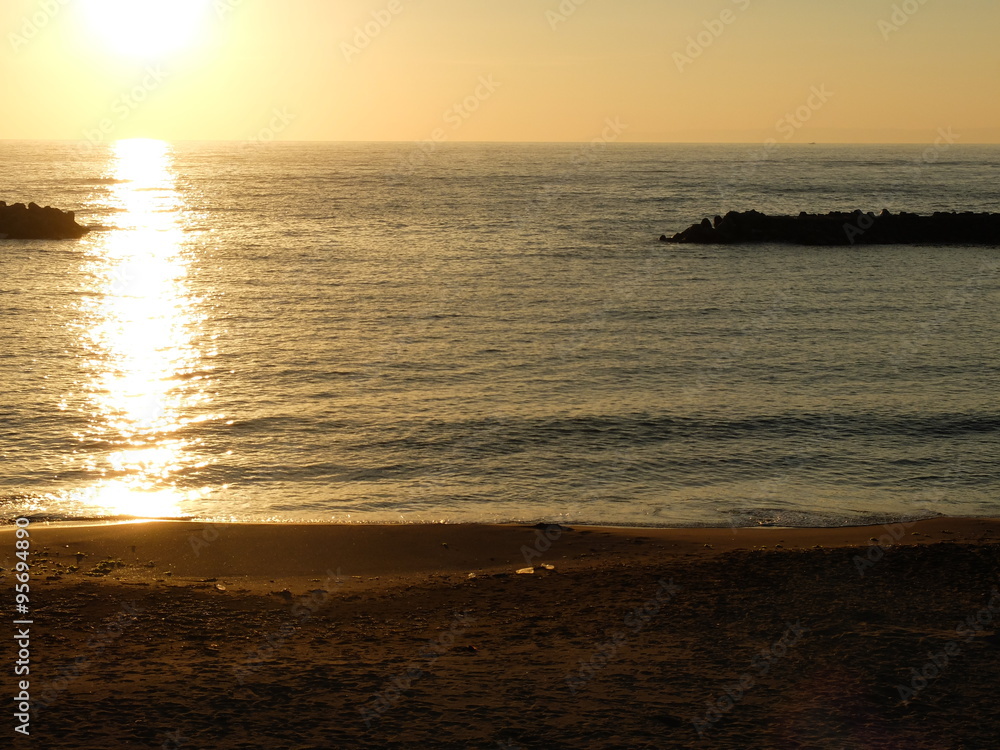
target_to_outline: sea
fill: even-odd
[[[706,217],[752,208],[768,213],[847,211],[1000,211],[1000,147],[966,145],[658,144],[171,143],[141,139],[106,143],[0,142],[1,199],[71,209],[92,231],[79,241],[0,241],[0,516],[66,521],[151,518],[284,522],[542,522],[634,526],[840,526],[933,516],[1000,516],[1000,247],[959,246],[674,245],[658,241]]]

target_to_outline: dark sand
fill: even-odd
[[[1000,614],[1000,520],[941,519],[902,526],[840,529],[573,529],[543,537],[538,529],[522,527],[139,524],[100,526],[32,526],[32,701],[31,739],[16,736],[10,714],[0,747],[81,748],[991,748],[1000,747],[1000,642],[993,636]],[[0,529],[0,582],[12,599],[14,531]],[[533,574],[518,574],[532,549]],[[8,638],[7,664],[17,658]],[[11,697],[15,679],[5,667]]]

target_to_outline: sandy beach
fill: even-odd
[[[1000,520],[937,519],[884,526],[828,529],[633,529],[444,525],[373,526],[208,524],[180,522],[31,526],[31,737],[14,734],[16,746],[42,748],[991,748],[1000,732],[996,708],[1000,653],[995,624],[1000,617]],[[0,530],[3,587],[12,593],[16,561],[14,528]]]

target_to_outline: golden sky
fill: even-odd
[[[285,0],[4,0],[0,9],[0,139],[113,140],[132,137],[197,140],[324,140],[581,141],[602,137],[625,141],[722,142],[794,141],[809,142],[932,142],[944,132],[962,143],[999,143],[1000,2],[993,0]]]

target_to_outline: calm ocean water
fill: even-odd
[[[78,242],[0,243],[0,510],[72,519],[127,515],[253,520],[422,521],[537,521],[642,525],[835,525],[903,517],[1000,514],[1000,256],[999,248],[923,247],[670,246],[656,239],[725,210],[1000,210],[1000,148],[965,146],[924,153],[923,147],[782,146],[765,157],[753,146],[440,145],[429,154],[410,144],[171,144],[134,140],[81,155],[74,144],[0,142],[4,199],[75,209],[81,222],[104,227]]]

